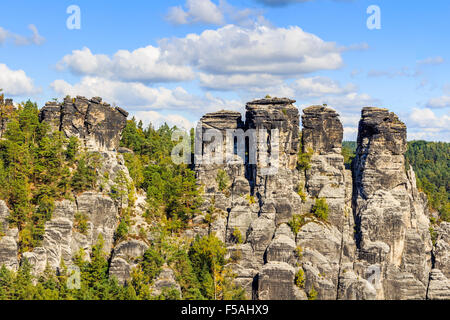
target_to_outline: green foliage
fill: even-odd
[[[194,242],[193,242],[189,251],[189,256],[200,284],[200,290],[203,296],[208,299],[216,299],[216,284],[214,280],[218,273],[225,264],[225,259],[226,249],[224,243],[219,240],[214,234],[210,234],[201,238],[197,236]]]
[[[255,204],[256,202],[256,200],[254,196],[250,195],[246,195],[246,198],[250,205]]]
[[[243,242],[242,234],[241,233],[240,229],[236,228],[234,228],[232,235],[232,241],[238,244],[242,244]]]
[[[306,194],[302,185],[299,185],[297,189],[297,193],[301,198],[303,203],[305,203],[307,199],[307,194]]]
[[[20,254],[40,245],[44,237],[45,223],[51,219],[55,201],[62,199],[71,199],[71,192],[86,190],[94,186],[95,172],[89,169],[89,161],[95,162],[98,167],[98,161],[87,155],[78,158],[78,142],[76,138],[66,139],[62,132],[51,132],[47,124],[39,122],[39,111],[36,104],[28,101],[19,105],[17,110],[12,109],[8,111],[8,125],[0,143],[0,198],[5,200],[11,210],[9,220],[10,226],[19,228],[19,248]]]
[[[129,231],[128,226],[126,219],[121,219],[119,224],[114,235],[114,240],[115,242],[119,242],[124,239],[125,239]]]
[[[228,175],[225,170],[221,169],[219,169],[217,174],[216,181],[218,185],[219,190],[222,192],[223,192],[227,191],[230,185],[230,179]]]
[[[305,224],[305,218],[303,215],[297,214],[295,216],[294,214],[292,218],[288,223],[294,235],[297,235],[300,230]]]
[[[417,187],[427,195],[429,207],[433,210],[438,211],[442,221],[450,221],[450,207],[449,203],[450,189],[450,143],[438,142],[413,141],[408,143],[408,149],[405,156],[407,164],[412,166],[417,176]]]
[[[302,268],[300,268],[296,274],[295,279],[295,283],[298,288],[303,289],[305,285],[305,277],[304,272]]]
[[[317,300],[318,293],[315,289],[314,286],[313,286],[308,294],[308,300]]]
[[[80,213],[76,213],[75,216],[75,222],[74,226],[77,231],[82,234],[87,235],[88,227],[88,217],[84,214]]]
[[[432,227],[430,227],[429,230],[430,235],[432,242],[433,246],[435,245],[438,238],[438,234],[436,230]]]
[[[303,250],[301,246],[297,246],[295,250],[295,254],[298,259],[301,259],[303,256]]]
[[[89,154],[84,154],[78,162],[77,168],[71,180],[71,186],[73,190],[78,193],[96,188],[96,183],[98,176],[98,168],[100,163],[99,154],[95,153],[91,153]]]
[[[135,186],[147,192],[147,200],[150,208],[147,216],[149,219],[162,218],[166,219],[168,227],[174,232],[180,232],[197,213],[202,202],[200,190],[197,185],[194,172],[185,164],[175,165],[171,159],[171,152],[176,143],[171,140],[172,134],[177,127],[170,128],[166,123],[157,130],[150,125],[147,129],[143,129],[142,123],[137,124],[134,118],[128,122],[122,135],[121,146],[131,149],[134,153],[125,155],[125,161]]]
[[[308,152],[303,152],[303,144],[302,133],[300,133],[299,144],[299,151],[297,159],[297,169],[301,171],[304,171],[310,169],[311,163],[310,165],[311,161],[314,151],[310,148],[306,151]]]
[[[69,138],[69,142],[67,146],[66,155],[67,160],[72,161],[74,161],[76,156],[78,152],[79,142],[77,138],[73,136]]]
[[[351,165],[354,158],[355,158],[356,146],[356,142],[348,142],[344,141],[342,144],[342,154],[344,158],[344,164],[346,168],[347,169],[351,169]]]
[[[329,208],[325,198],[319,198],[317,199],[316,199],[315,203],[312,209],[312,211],[313,215],[322,220],[327,221],[329,212]]]

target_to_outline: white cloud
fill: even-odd
[[[32,32],[32,36],[25,36],[8,31],[1,27],[0,28],[0,44],[6,43],[5,42],[9,39],[10,39],[14,40],[14,44],[18,46],[25,46],[33,44],[37,45],[41,45],[45,42],[45,38],[40,35],[37,28],[34,24],[29,24],[28,29]]]
[[[424,128],[450,128],[450,116],[444,115],[438,117],[431,109],[427,108],[419,109],[415,107],[409,117],[413,125],[417,127]]]
[[[128,82],[116,81],[95,77],[83,77],[79,83],[72,85],[63,80],[56,80],[50,85],[56,93],[62,96],[69,95],[73,96],[77,95],[81,95],[90,97],[95,96],[102,96],[105,101],[122,106],[132,111],[165,110],[173,109],[180,111],[182,110],[195,113],[198,116],[208,112],[216,111],[220,109],[227,109],[236,110],[242,108],[242,102],[234,100],[227,100],[212,96],[209,92],[202,96],[189,93],[182,87],[177,87],[173,89],[169,89],[164,87],[153,88],[137,82]]]
[[[173,61],[185,61],[205,73],[220,74],[247,74],[251,73],[290,76],[295,76],[320,70],[331,70],[340,68],[343,64],[339,48],[332,42],[326,42],[313,34],[305,32],[300,27],[280,28],[273,28],[259,25],[252,28],[244,28],[234,25],[228,25],[216,30],[207,30],[200,34],[189,34],[184,38],[180,38],[161,41],[161,47]]]
[[[325,95],[338,95],[347,94],[357,90],[357,87],[353,84],[347,84],[344,88],[337,82],[329,78],[325,77],[315,76],[317,77],[306,78],[302,78],[297,80],[291,85],[296,92],[302,96],[317,97]]]
[[[177,6],[169,8],[169,11],[166,17],[167,20],[173,24],[179,25],[188,23],[188,19],[189,15],[187,12],[185,12],[181,6]]]
[[[358,132],[358,128],[356,127],[344,127],[344,135],[343,140],[346,141],[356,141]]]
[[[436,115],[433,110],[427,108],[419,109],[415,107],[407,119],[408,135],[409,140],[417,139],[421,139],[437,141],[445,141],[450,142],[450,115],[446,114]]]
[[[195,127],[195,124],[184,117],[178,114],[173,114],[165,115],[155,111],[139,111],[134,113],[134,115],[138,120],[142,120],[145,126],[151,123],[156,129],[165,123],[166,123],[170,126],[176,126],[181,129],[189,130],[191,128]]]
[[[85,47],[81,50],[74,50],[71,54],[67,55],[56,65],[59,70],[67,68],[76,74],[83,75],[101,76],[107,78],[131,81],[156,82],[178,81],[191,80],[194,76],[193,72],[189,66],[182,65],[175,63],[169,63],[166,58],[166,53],[159,48],[148,46],[133,51],[121,50],[115,53],[111,59],[108,55],[98,54],[93,54],[89,48]]]
[[[444,63],[445,59],[440,56],[435,56],[437,57],[429,57],[422,60],[418,60],[417,63],[419,65],[439,65],[443,63]]]
[[[87,75],[123,81],[139,81],[151,83],[193,80],[197,73],[203,87],[221,90],[235,90],[240,84],[244,84],[243,89],[253,86],[261,87],[256,80],[259,76],[262,82],[275,81],[272,86],[277,85],[283,79],[297,78],[301,75],[322,70],[332,70],[340,68],[343,64],[341,49],[333,42],[327,42],[312,34],[304,31],[300,27],[274,28],[259,24],[250,28],[230,25],[214,30],[207,30],[199,34],[190,34],[183,38],[161,39],[159,47],[149,46],[132,51],[120,50],[111,57],[103,54],[94,54],[86,47],[63,57],[56,67],[61,70],[68,69],[78,75]]]
[[[7,65],[0,63],[0,87],[6,95],[13,96],[17,96],[37,93],[39,90],[35,87],[32,79],[26,75],[26,73],[22,70],[13,70],[9,69]]]
[[[221,25],[225,23],[225,18],[219,7],[216,4],[209,0],[187,0],[185,6],[186,10],[179,6],[169,8],[169,12],[165,19],[174,24],[201,23],[216,25]]]
[[[436,109],[441,108],[446,108],[450,107],[450,96],[446,95],[439,97],[430,99],[427,103],[427,107]]]

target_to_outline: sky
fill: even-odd
[[[450,30],[450,0],[417,1],[395,0],[210,0],[130,1],[83,0],[1,1],[3,17],[0,21],[0,87],[5,95],[19,102],[30,99],[42,107],[46,101],[70,96],[102,97],[105,102],[122,107],[139,120],[158,126],[165,122],[189,129],[205,113],[225,109],[243,111],[247,102],[268,95],[295,99],[298,109],[317,104],[326,104],[339,112],[343,123],[346,140],[355,140],[362,106],[385,107],[396,113],[408,125],[408,138],[450,142],[450,44],[448,37]]]

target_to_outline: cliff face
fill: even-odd
[[[40,113],[40,120],[49,124],[52,130],[57,131],[61,131],[68,137],[74,136],[83,141],[85,145],[89,150],[102,151],[110,151],[117,150],[119,146],[121,132],[125,127],[128,113],[119,107],[113,108],[108,104],[103,102],[101,98],[95,97],[89,100],[83,97],[71,98],[67,96],[62,104],[54,102],[47,103]]]
[[[359,129],[357,154],[354,164],[354,209],[358,224],[357,244],[359,251],[359,258],[364,265],[369,264],[379,268],[381,284],[377,291],[377,298],[396,299],[406,298],[425,299],[431,266],[431,253],[432,245],[429,230],[429,219],[426,214],[424,201],[416,189],[414,173],[411,168],[405,168],[406,136],[406,126],[399,120],[397,116],[385,109],[371,108],[363,108]]]
[[[320,299],[439,299],[449,297],[448,266],[448,224],[442,223],[434,249],[431,242],[425,196],[417,190],[413,169],[405,167],[406,127],[394,114],[385,109],[363,108],[359,129],[357,154],[351,171],[346,170],[341,152],[343,128],[336,111],[322,106],[313,106],[303,110],[302,123],[303,152],[312,152],[310,164],[305,170],[295,168],[299,149],[299,113],[290,99],[264,99],[248,103],[246,107],[246,120],[244,125],[239,114],[223,112],[205,115],[200,122],[203,130],[214,127],[222,132],[232,128],[230,142],[237,129],[258,130],[257,136],[264,135],[263,139],[256,138],[256,163],[251,162],[250,148],[246,145],[246,160],[211,165],[197,162],[196,167],[199,183],[207,187],[205,208],[214,205],[216,209],[216,219],[209,230],[200,232],[215,232],[227,245],[232,267],[237,275],[236,282],[245,287],[249,296],[258,299],[306,299],[314,290]],[[326,221],[311,213],[318,198],[325,199],[329,209]],[[268,174],[266,158],[273,156],[274,150],[278,150],[279,167],[276,174]],[[217,175],[220,169],[230,176],[230,187],[226,190],[219,190]],[[279,130],[279,150],[265,134],[273,129]],[[234,236],[237,230],[242,236],[242,243],[237,243]],[[292,220],[301,219],[298,229],[292,228]],[[296,287],[294,280],[300,275],[305,280]],[[223,146],[224,157],[232,151]],[[210,151],[204,144],[201,151],[205,154]]]

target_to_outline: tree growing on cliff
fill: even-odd
[[[319,198],[315,200],[315,203],[312,209],[312,213],[318,218],[322,220],[327,221],[328,220],[329,208],[325,198]]]

